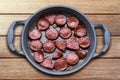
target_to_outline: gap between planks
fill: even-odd
[[[119,29],[120,25],[119,21],[120,15],[86,15],[92,23],[105,24],[107,26],[111,33],[111,35],[116,35],[114,36],[120,35],[119,31],[120,33],[120,27]],[[8,30],[11,24],[14,20],[24,20],[28,19],[28,17],[32,16],[30,15],[0,15],[1,18],[0,19],[1,23],[0,21],[0,27],[1,25],[0,30],[0,35],[2,36],[7,35]],[[15,31],[15,35],[20,35],[22,30],[23,26],[18,26]],[[103,35],[103,34],[102,30],[97,28],[96,30],[97,34],[98,35]]]
[[[85,15],[120,15],[120,13],[82,13]],[[35,13],[0,13],[0,15],[33,15]]]
[[[119,43],[120,37],[120,36],[118,37],[119,36],[115,37],[117,36],[112,36],[111,39],[111,44],[109,49],[107,53],[106,51],[106,54],[100,57],[103,59],[119,59],[120,57],[119,51],[120,47]],[[11,53],[7,46],[6,39],[6,37],[0,37],[1,40],[0,45],[1,43],[0,48],[1,46],[0,53],[0,58],[12,58],[10,59],[15,58],[24,58],[24,57],[17,55],[15,55],[12,51]],[[96,50],[96,52],[99,52],[103,45],[102,46],[102,41],[103,37],[102,36],[98,36],[100,37],[97,37],[98,40],[97,45],[98,43]],[[21,50],[20,45],[20,37],[15,37],[15,47],[19,50]],[[114,43],[115,42],[117,43]]]
[[[0,57],[0,59],[26,59],[26,57],[24,56],[21,56],[17,57]],[[97,57],[99,58],[94,58],[97,59],[120,59],[120,57]],[[92,59],[92,58],[91,57],[91,59]]]
[[[1,62],[0,67],[0,79],[60,79],[58,80],[63,79],[73,79],[71,80],[75,79],[94,80],[107,80],[105,79],[110,80],[120,80],[120,66],[119,68],[120,64],[120,59],[101,59],[91,60],[91,61],[86,67],[78,72],[71,75],[61,76],[52,76],[44,74],[39,71],[32,66],[30,64],[26,59],[0,59],[0,64]]]
[[[0,11],[1,11],[0,13],[32,13],[38,10],[51,5],[63,5],[70,6],[79,10],[85,13],[120,13],[120,7],[119,5],[120,1],[118,0],[65,0],[67,1],[61,0],[34,0],[34,3],[33,0],[29,0],[29,2],[26,0],[0,0]]]
[[[120,35],[111,35],[111,37],[120,37]],[[0,35],[0,37],[7,37],[7,35]],[[21,37],[21,35],[14,35],[14,37]],[[97,37],[103,37],[103,35],[97,35]]]

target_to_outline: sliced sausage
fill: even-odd
[[[43,48],[45,52],[53,52],[55,49],[55,44],[51,41],[47,40],[49,41],[47,41],[43,44]]]
[[[67,24],[71,29],[73,29],[78,26],[79,22],[79,20],[75,17],[70,17],[69,19],[68,17]]]
[[[79,40],[79,44],[81,48],[88,48],[90,46],[90,42],[88,37],[87,36],[85,37],[81,37]]]
[[[47,30],[46,33],[46,37],[49,39],[56,39],[58,36],[58,32],[55,28],[51,28]]]
[[[40,40],[34,40],[30,42],[30,49],[34,51],[37,51],[41,49],[42,48],[42,44]]]
[[[58,59],[62,57],[63,55],[64,54],[60,51],[56,51],[53,55],[52,59],[53,58],[54,59]]]
[[[56,15],[49,15],[51,16],[46,16],[45,19],[47,19],[51,25],[54,24],[55,19]]]
[[[67,46],[67,44],[65,40],[60,40],[62,41],[56,41],[55,43],[56,47],[62,51],[66,51],[65,50]]]
[[[65,24],[66,22],[66,17],[63,15],[57,15],[55,18],[55,22],[57,25],[61,25],[60,26]]]
[[[74,34],[79,37],[82,37],[86,35],[86,31],[85,27],[84,27],[81,25],[77,26],[74,30]]]
[[[79,58],[77,54],[74,52],[70,52],[66,57],[66,62],[71,65],[74,65],[78,63],[79,62]]]
[[[39,63],[42,62],[43,62],[44,58],[44,55],[42,51],[37,51],[36,53],[35,51],[33,57],[35,61]]]
[[[87,53],[85,50],[77,50],[76,52],[80,59],[84,59],[86,57]]]
[[[67,48],[74,50],[75,50],[79,49],[79,45],[77,40],[73,35],[67,42]]]
[[[62,38],[69,38],[70,37],[72,33],[70,29],[68,27],[64,27],[60,29],[59,33]]]
[[[65,60],[63,59],[59,59],[55,61],[54,66],[57,71],[62,71],[66,69],[68,65],[67,64]]]
[[[40,65],[44,67],[49,69],[53,69],[54,67],[52,63],[52,59],[49,57],[48,57],[45,59],[44,60]]]
[[[50,25],[49,21],[47,20],[48,19],[42,18],[38,21],[37,25],[39,30],[46,30]]]
[[[35,28],[35,29],[30,30],[29,33],[29,38],[34,40],[39,39],[40,39],[42,35],[41,31],[39,31],[39,30]]]

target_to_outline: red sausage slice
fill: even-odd
[[[87,53],[85,50],[77,50],[76,52],[80,59],[84,59],[86,57]]]
[[[74,29],[74,34],[79,37],[82,37],[86,35],[86,29],[81,25],[80,25]]]
[[[67,43],[67,48],[74,50],[75,50],[79,49],[79,45],[77,40],[74,36],[70,38]]]
[[[55,49],[55,44],[51,41],[47,41],[43,44],[43,48],[45,52],[53,52]]]
[[[65,60],[63,59],[59,59],[55,61],[54,66],[57,71],[62,71],[66,69],[68,65],[67,64]]]
[[[37,51],[36,53],[35,51],[33,57],[35,61],[40,63],[41,62],[44,60],[44,55],[42,51]]]
[[[69,38],[70,37],[72,33],[70,29],[68,27],[64,27],[60,29],[59,33],[62,38]]]
[[[56,15],[49,15],[51,16],[46,16],[45,19],[47,19],[51,25],[54,24],[55,19]]]
[[[62,57],[63,55],[61,51],[56,51],[53,55],[52,59],[53,58],[54,59],[58,59]]]
[[[38,21],[37,25],[39,30],[46,30],[50,25],[49,21],[47,20],[48,19],[42,18]]]
[[[52,61],[50,57],[47,57],[40,65],[44,67],[49,69],[53,69],[54,67],[52,63]]]
[[[79,40],[79,44],[81,48],[88,48],[90,46],[90,42],[88,37],[87,36],[85,37],[81,37]]]
[[[66,17],[63,15],[57,15],[55,19],[56,24],[62,26],[60,25],[64,25],[66,22]]]
[[[42,44],[40,40],[33,40],[35,41],[31,41],[30,44],[30,49],[34,51],[37,51],[41,49],[42,48]]]
[[[68,17],[67,24],[71,29],[73,29],[78,26],[79,22],[79,20],[75,17],[70,17],[69,19]]]
[[[62,41],[56,41],[55,43],[56,47],[62,51],[66,51],[65,50],[67,46],[67,44],[65,40],[60,40]]]
[[[39,39],[40,39],[40,38],[42,35],[41,31],[40,31],[35,28],[35,29],[30,30],[29,33],[29,38],[34,40]]]
[[[79,58],[77,54],[74,52],[69,53],[66,57],[66,62],[71,65],[75,65],[79,62]]]
[[[46,33],[46,37],[49,39],[56,39],[58,36],[58,32],[55,28],[51,28],[47,30]]]

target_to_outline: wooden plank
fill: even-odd
[[[0,27],[1,25],[0,30],[0,35],[7,35],[8,30],[13,21],[22,20],[28,19],[27,18],[31,15],[0,15],[1,19],[0,17]],[[20,25],[20,28],[19,26],[15,32],[16,34],[14,35],[20,35],[21,31],[22,31],[22,27]]]
[[[118,57],[119,59],[120,55],[119,52],[120,54],[120,37],[111,37],[111,45],[108,52],[105,52],[107,53],[103,56],[101,57],[113,57],[111,58]],[[0,44],[0,57],[4,57],[2,58],[7,57],[22,57],[14,54],[15,53],[10,52],[6,44],[6,37],[0,37],[0,41],[1,39]],[[99,52],[101,49],[103,45],[102,44],[102,37],[99,37],[98,40],[97,52]],[[15,45],[18,50],[20,50],[20,37],[16,37],[15,40]]]
[[[110,31],[111,33],[111,35],[120,35],[120,27],[119,29],[120,25],[119,18],[120,20],[120,15],[87,15],[88,19],[89,17],[90,19],[93,23],[106,24],[106,25]],[[0,35],[7,35],[7,32],[10,25],[14,20],[25,20],[31,15],[0,15],[0,27],[1,25],[0,30]],[[16,35],[20,35],[21,31],[22,31],[22,27],[18,27],[16,31],[15,30]],[[97,30],[97,34],[99,35],[103,35],[101,30]]]
[[[120,59],[100,59],[92,60],[85,68],[78,72],[71,75],[63,76],[51,76],[43,73],[34,68],[30,65],[26,59],[0,59],[0,79],[69,79],[73,80],[73,79],[94,80],[98,79],[103,80],[119,80],[120,78]]]
[[[120,30],[119,26],[120,28],[120,23],[118,19],[120,19],[120,15],[87,15],[89,19],[90,17],[90,20],[94,23],[101,24],[105,24],[109,30],[112,36],[113,35],[120,35]],[[98,29],[97,28],[97,33],[98,35],[102,35],[102,31]]]
[[[1,39],[0,44],[0,48],[1,46],[0,51],[0,58],[2,58],[5,57],[3,58],[8,57],[22,57],[20,56],[19,56],[16,54],[10,51],[7,45],[6,37],[0,37],[0,41]],[[17,50],[21,50],[20,45],[20,37],[16,37],[15,40],[15,46]]]
[[[120,5],[120,0],[88,0],[90,1],[86,0],[65,0],[67,1],[61,0],[50,0],[52,1],[46,0],[33,0],[35,1],[31,0],[27,1],[28,0],[9,0],[11,1],[7,0],[0,0],[0,13],[33,13],[38,10],[46,6],[51,5],[58,5],[60,4],[70,6],[78,9],[79,10],[80,10],[85,13],[120,13],[120,8],[119,3]]]

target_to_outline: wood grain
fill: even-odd
[[[120,0],[65,0],[67,1],[61,0],[28,0],[30,1],[24,0],[0,0],[0,13],[4,13],[2,14],[7,13],[33,13],[38,10],[49,5],[58,5],[60,4],[70,6],[78,9],[79,10],[80,10],[85,13],[103,13],[101,14],[106,13],[114,13],[114,14],[118,13],[116,14],[120,13],[120,8],[119,3],[120,5]]]
[[[13,21],[22,20],[28,19],[27,18],[31,15],[0,15],[0,35],[7,35],[8,30]],[[19,33],[19,36],[22,30],[22,27],[24,26],[19,26],[15,32],[15,35],[18,35]]]
[[[86,15],[89,19],[90,17],[91,22],[96,23],[102,24],[106,24],[106,25],[110,31],[111,33],[111,35],[120,35],[120,30],[119,26],[120,28],[120,23],[119,18],[120,20],[120,15]],[[25,20],[29,17],[31,16],[29,15],[0,15],[0,35],[7,35],[7,32],[12,22],[16,20]],[[22,27],[18,27],[15,32],[15,35],[20,35],[21,31],[22,31]],[[97,30],[97,35],[103,35],[101,30]]]
[[[110,58],[108,57],[112,58],[116,57],[120,58],[120,50],[119,52],[120,48],[120,37],[111,37],[111,44],[108,52],[105,52],[107,53],[103,56],[101,57],[107,57]],[[15,55],[15,53],[9,51],[9,50],[6,43],[6,37],[0,37],[0,41],[1,39],[0,44],[0,57],[3,58],[7,58],[12,57],[10,58],[15,57],[23,57],[21,56]],[[98,37],[98,43],[96,44],[98,44],[97,48],[97,52],[101,52],[100,51],[103,45],[102,42],[103,37],[102,39],[102,37]],[[15,47],[19,50],[21,50],[20,45],[20,37],[15,37]]]
[[[119,72],[120,68],[120,59],[100,59],[92,60],[85,68],[78,72],[71,75],[65,76],[52,76],[42,73],[36,69],[31,65],[30,65],[26,59],[0,59],[0,79],[59,79],[57,80],[62,79],[69,79],[73,80],[74,79],[95,80],[97,79],[102,80],[115,80],[113,79],[118,80],[120,79],[120,70]]]
[[[75,79],[82,80],[120,80],[120,19],[120,0],[0,0],[0,80],[7,79],[13,80],[14,79],[21,79],[19,80],[28,79],[45,79],[45,80],[49,79],[54,80],[52,79],[58,80],[71,79],[71,80]],[[85,68],[78,72],[71,75],[63,76],[51,76],[43,73],[34,68],[23,56],[20,56],[12,52],[8,49],[6,41],[7,33],[9,27],[13,21],[18,20],[25,20],[33,14],[33,13],[42,8],[51,5],[60,5],[60,4],[68,6],[70,6],[77,9],[86,14],[86,16],[92,21],[90,22],[101,24],[106,24],[106,25],[110,31],[112,36],[111,37],[111,44],[109,50],[100,58],[92,60],[91,61]],[[19,50],[21,50],[21,46],[20,37],[22,29],[22,26],[19,26],[15,31],[15,36],[16,34],[15,41],[15,47]],[[99,52],[103,46],[103,42],[102,44],[103,38],[103,32],[99,29],[97,29],[97,39],[98,39],[96,52]]]
[[[103,24],[107,25],[106,26],[109,30],[111,34],[111,35],[115,36],[113,35],[120,35],[120,27],[119,29],[120,25],[120,21],[117,19],[120,19],[120,15],[88,15],[87,15],[89,19],[90,17],[90,20],[94,23]],[[102,35],[102,31],[101,30],[97,30],[97,33],[98,35]]]

